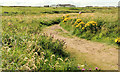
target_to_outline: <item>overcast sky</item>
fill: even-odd
[[[41,6],[45,5],[58,4],[72,4],[80,7],[83,6],[118,6],[118,4],[119,0],[0,0],[0,5],[5,6]]]

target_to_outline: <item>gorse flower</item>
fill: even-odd
[[[119,46],[120,44],[120,38],[116,38],[118,39],[115,39],[115,41]]]
[[[85,23],[80,19],[77,19],[75,23],[72,25],[76,27],[76,28],[80,27],[80,28],[84,26]]]
[[[118,42],[119,43],[120,42],[120,38],[116,38],[118,39],[115,39],[116,44]]]
[[[76,25],[76,28],[80,26],[78,25]]]
[[[86,27],[90,26],[90,24],[88,23],[86,23],[85,26]]]
[[[81,19],[77,19],[77,22],[81,22],[82,20]]]
[[[68,16],[69,18],[69,14],[68,13],[65,17],[67,18]]]
[[[83,21],[78,24],[85,24]]]
[[[82,20],[81,19],[77,19],[75,23],[73,24],[75,25],[79,24]]]
[[[82,27],[83,31],[85,28],[86,27]]]
[[[65,22],[67,21],[72,18],[66,18],[62,21]]]
[[[64,16],[62,16],[62,17],[63,21],[64,19],[69,17],[69,14],[68,14]]]
[[[91,21],[87,23],[86,23],[85,27],[92,25],[93,26],[97,26],[97,23],[95,21]]]

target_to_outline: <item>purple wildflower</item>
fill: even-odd
[[[84,71],[86,69],[83,68],[82,70]]]
[[[98,67],[96,67],[96,70],[98,70]]]
[[[88,70],[91,71],[91,68]]]
[[[81,14],[81,12],[78,13]]]

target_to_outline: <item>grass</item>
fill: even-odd
[[[72,35],[68,33],[64,33],[62,29],[55,29],[55,31],[59,32],[59,35],[66,37],[74,38],[73,37]]]
[[[85,68],[86,69],[92,68],[90,69],[94,70],[96,66],[97,68],[98,66],[96,64],[89,62],[89,60],[86,55],[86,53],[82,53],[75,50],[76,49],[71,49],[68,45],[68,48],[66,49],[69,53],[70,51],[70,58],[73,58],[75,60],[71,61],[75,64],[73,65],[76,66],[86,65]],[[84,67],[79,68],[82,69]]]
[[[55,8],[49,7],[51,8],[39,7],[2,7],[2,49],[1,47],[2,55],[2,69],[5,70],[52,70],[78,70],[77,66],[78,62],[77,61],[72,63],[73,58],[70,58],[70,54],[64,50],[64,42],[60,40],[54,40],[53,37],[48,37],[46,34],[42,33],[42,29],[49,26],[60,23],[61,21],[61,26],[67,30],[70,31],[71,34],[74,34],[78,36],[79,37],[86,38],[86,40],[88,36],[84,35],[86,34],[84,33],[81,35],[79,35],[79,31],[75,30],[76,29],[70,25],[72,25],[71,21],[69,21],[65,24],[62,24],[62,20],[61,18],[63,14],[68,13],[73,13],[73,14],[71,16],[76,19],[77,18],[81,18],[85,23],[91,20],[93,20],[99,23],[102,23],[103,25],[101,30],[94,36],[90,36],[91,40],[93,40],[103,42],[113,42],[114,38],[119,36],[119,34],[116,25],[117,27],[117,8],[112,8],[114,7],[109,8],[105,7],[91,7],[69,8],[63,7]],[[78,16],[79,15],[75,14],[74,13],[78,13],[80,11],[82,11],[82,13],[92,13],[96,15],[90,16],[85,15],[87,16],[82,15]],[[67,33],[65,33],[61,35],[71,37],[73,36]],[[84,62],[82,58],[82,57],[80,58],[79,58],[84,65]],[[55,31],[61,32],[63,31],[59,29]],[[89,67],[93,68],[92,64],[91,63]],[[97,38],[100,36],[102,38]],[[101,12],[102,13],[97,13],[97,12]],[[92,35],[91,33],[88,35]],[[108,39],[111,38],[111,40]]]
[[[61,29],[55,29],[55,31],[59,32],[63,32],[63,30]]]
[[[75,35],[82,38],[94,41],[103,42],[109,44],[117,45],[114,40],[118,37],[120,36],[119,30],[120,30],[118,23],[118,18],[117,13],[111,13],[107,14],[99,13],[98,12],[93,14],[84,15],[80,14],[82,15],[71,16],[74,18],[72,19],[71,19],[64,23],[65,22],[62,22],[60,23],[62,27],[70,32],[71,32],[71,34]],[[82,21],[86,23],[90,21],[94,21],[97,22],[99,28],[97,32],[95,33],[90,32],[90,30],[88,30],[84,32],[81,33],[79,28],[76,28],[74,25],[74,27],[72,26],[75,22],[77,19],[82,19]]]
[[[67,33],[60,33],[59,35],[63,36],[64,37],[73,38],[73,36],[71,34]]]
[[[49,17],[51,17],[47,15],[47,17],[45,16],[41,17],[43,18],[37,18],[39,17],[32,18],[29,16],[25,16],[24,18],[20,16],[3,16],[2,23],[2,30],[3,28],[2,37],[2,49],[1,47],[2,53],[2,69],[5,70],[38,70],[36,71],[43,70],[70,70],[77,69],[77,67],[72,67],[71,59],[69,59],[69,53],[67,53],[64,49],[64,42],[60,40],[54,40],[53,37],[48,37],[46,34],[42,33],[42,29],[45,27],[55,24],[60,22],[62,20],[58,17],[54,16],[54,18],[50,19]]]
[[[69,7],[71,8],[67,7],[60,7],[56,8],[52,7],[11,7],[3,6],[2,9],[2,15],[5,16],[9,16],[24,15],[35,15],[50,14],[58,14],[63,13],[61,14],[70,13],[79,13],[80,10],[82,13],[92,13],[96,12],[107,13],[114,13],[118,10],[117,9],[116,7],[108,7],[110,8],[106,7],[78,7],[76,8],[72,7],[74,8]]]

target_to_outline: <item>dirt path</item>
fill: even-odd
[[[60,39],[65,41],[67,45],[67,50],[71,53],[74,58],[75,56],[78,62],[76,63],[81,63],[78,61],[81,61],[81,59],[85,60],[85,61],[97,66],[101,68],[101,69],[108,70],[118,70],[118,50],[116,48],[109,46],[107,46],[107,45],[96,42],[88,41],[84,39],[81,39],[77,37],[73,36],[70,35],[69,32],[68,32],[63,29],[58,25],[55,25],[51,26],[43,30],[43,31],[49,35],[51,34],[52,36],[53,34],[55,39]]]

